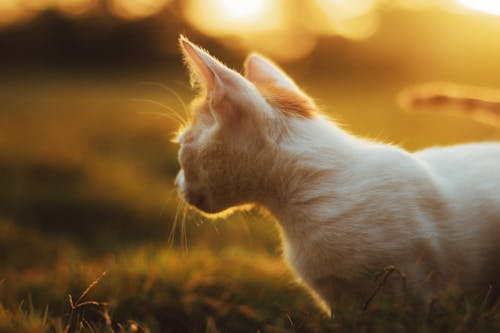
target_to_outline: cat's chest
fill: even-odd
[[[334,276],[335,278],[342,279],[352,276],[354,271],[357,271],[360,260],[359,256],[353,256],[353,246],[349,247],[343,242],[335,242],[336,237],[327,230],[318,229],[312,232],[296,233],[283,233],[283,246],[286,261],[291,267],[305,282],[310,283],[327,276]]]

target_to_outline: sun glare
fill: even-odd
[[[252,34],[264,31],[272,30],[278,28],[282,22],[281,4],[282,0],[210,0],[191,0],[186,2],[184,8],[187,19],[196,27],[205,33],[216,36],[242,34]]]
[[[468,8],[477,11],[492,15],[500,15],[500,1],[498,0],[457,0],[459,3]]]
[[[181,8],[184,21],[205,35],[213,36],[230,48],[252,49],[266,54],[281,61],[292,61],[305,57],[313,51],[320,36],[340,36],[346,39],[357,40],[369,38],[378,30],[381,12],[381,8],[415,10],[425,8],[444,8],[453,12],[466,10],[478,14],[500,15],[500,0],[341,0],[308,0],[304,1],[270,0],[52,0],[0,0],[0,27],[9,25],[16,22],[26,21],[47,9],[56,9],[68,16],[76,17],[93,12],[106,11],[125,20],[134,20],[143,19],[161,12],[168,4],[179,3],[171,8]]]
[[[215,3],[216,6],[223,10],[224,13],[229,17],[240,20],[253,19],[258,16],[260,12],[262,12],[265,6],[265,0],[216,0]]]

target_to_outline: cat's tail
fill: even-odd
[[[430,83],[408,88],[401,92],[398,99],[400,106],[409,111],[419,111],[423,110],[436,111],[443,111],[451,113],[464,115],[481,122],[500,127],[500,90],[474,87],[468,87],[447,83]]]

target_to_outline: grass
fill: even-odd
[[[238,248],[227,248],[216,255],[210,250],[195,249],[187,255],[175,250],[150,248],[122,254],[118,257],[84,262],[59,262],[54,266],[6,277],[1,288],[3,304],[0,308],[0,331],[51,332],[109,332],[134,331],[135,327],[140,331],[165,332],[326,332],[362,331],[373,332],[491,332],[500,330],[500,312],[498,308],[486,306],[483,298],[467,298],[455,292],[443,293],[432,305],[416,298],[403,305],[380,299],[365,311],[350,304],[340,304],[336,317],[332,319],[319,309],[305,289],[295,282],[287,268],[273,256],[263,255],[248,256],[248,252]]]
[[[377,295],[364,312],[352,300],[338,305],[335,318],[331,318],[322,311],[304,287],[297,283],[281,258],[278,229],[272,219],[257,212],[239,213],[225,220],[208,221],[187,210],[174,229],[178,200],[172,184],[177,171],[176,146],[169,141],[177,126],[170,118],[157,115],[163,108],[151,103],[132,102],[130,98],[155,100],[170,107],[183,108],[176,97],[161,88],[120,81],[96,82],[53,80],[48,84],[42,79],[11,83],[0,82],[0,97],[4,106],[0,113],[0,283],[0,332],[374,332],[500,332],[500,309],[486,304],[485,295],[467,297],[455,291],[443,292],[433,304],[412,296],[402,304],[395,304]],[[318,87],[317,92],[326,98],[321,103],[340,108],[339,118],[354,125],[353,131],[373,137],[386,136],[414,148],[431,144],[498,138],[495,133],[460,119],[436,119],[428,126],[431,136],[420,134],[429,119],[398,113],[384,97],[395,92],[393,87],[371,93],[362,106],[348,99],[348,84],[331,94]],[[186,90],[172,81],[171,85],[185,101]],[[446,125],[453,135],[439,129]],[[353,113],[353,108],[365,111]]]

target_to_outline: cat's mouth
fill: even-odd
[[[185,201],[203,213],[206,213],[211,214],[216,212],[211,209],[206,195],[202,194],[189,191],[185,191],[187,192],[183,194],[182,195]]]
[[[177,185],[179,193],[183,197],[186,202],[200,210],[200,211],[210,213],[210,209],[208,209],[207,204],[208,201],[206,195],[187,189],[183,172],[181,171],[177,177],[175,184]]]
[[[194,206],[199,209],[203,211],[206,211],[206,209],[204,209],[205,205],[206,198],[204,195],[200,194],[194,194],[190,193],[190,194],[186,196],[186,200],[190,205]]]

